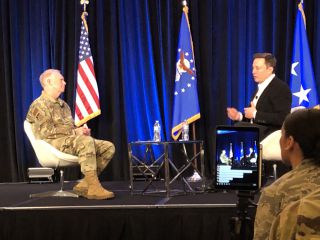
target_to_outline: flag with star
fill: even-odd
[[[101,114],[99,99],[99,94],[94,68],[93,60],[90,47],[89,40],[88,28],[87,23],[85,17],[87,12],[84,12],[81,17],[82,21],[81,28],[80,40],[79,49],[79,56],[77,76],[76,98],[75,107],[75,126],[81,126],[89,120]]]
[[[177,140],[181,132],[182,124],[186,119],[189,124],[199,119],[200,117],[200,112],[198,100],[197,85],[197,80],[192,41],[191,33],[188,18],[188,10],[187,6],[184,6],[181,21],[177,55],[176,67],[175,84],[174,97],[173,116],[172,129],[171,133],[174,140]]]
[[[306,28],[306,20],[303,8],[303,3],[301,2],[298,6],[295,29],[294,34],[293,51],[291,71],[290,80],[290,85],[293,96],[292,97],[292,108],[303,107],[307,108],[315,106],[318,104],[318,97],[314,75],[311,59],[308,42]]]

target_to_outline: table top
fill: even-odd
[[[181,141],[159,141],[148,140],[144,141],[133,141],[128,144],[135,145],[144,145],[148,144],[157,145],[174,144],[190,144],[194,143],[198,144],[203,143],[203,140],[197,140]]]

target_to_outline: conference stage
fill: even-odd
[[[8,183],[0,184],[0,240],[19,239],[136,239],[198,239],[230,239],[230,229],[229,224],[230,218],[236,216],[237,210],[236,206],[237,198],[235,192],[195,193],[183,193],[179,195],[167,197],[163,193],[142,195],[137,193],[132,194],[129,188],[129,182],[103,182],[103,186],[115,192],[116,198],[109,200],[90,200],[83,198],[60,198],[56,197],[42,198],[29,198],[30,194],[60,189],[58,183],[33,184],[25,183]],[[71,189],[75,182],[66,182],[65,189]],[[255,208],[251,207],[249,211],[249,216],[254,216]],[[136,190],[143,183],[136,182]],[[155,185],[164,184],[159,180]]]

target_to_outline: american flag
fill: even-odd
[[[99,95],[97,83],[94,70],[94,66],[89,41],[89,37],[87,24],[84,15],[82,15],[82,20],[80,40],[79,55],[79,59],[77,75],[76,101],[75,106],[75,126],[81,126],[89,120],[99,115],[101,112],[99,100]]]

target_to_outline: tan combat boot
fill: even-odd
[[[87,194],[88,189],[88,185],[84,178],[82,179],[81,179],[79,183],[73,187],[73,191],[78,195],[80,196],[84,196],[84,198]]]
[[[85,197],[87,196],[88,186],[88,185],[84,178],[82,179],[81,179],[79,183],[73,187],[73,190],[77,195]],[[98,168],[97,171],[97,176],[99,176],[101,172]]]
[[[109,199],[114,198],[114,193],[105,189],[101,186],[101,184],[98,179],[96,171],[88,171],[84,173],[85,177],[84,177],[83,181],[87,183],[88,187],[88,190],[87,193],[83,196],[89,199]]]

